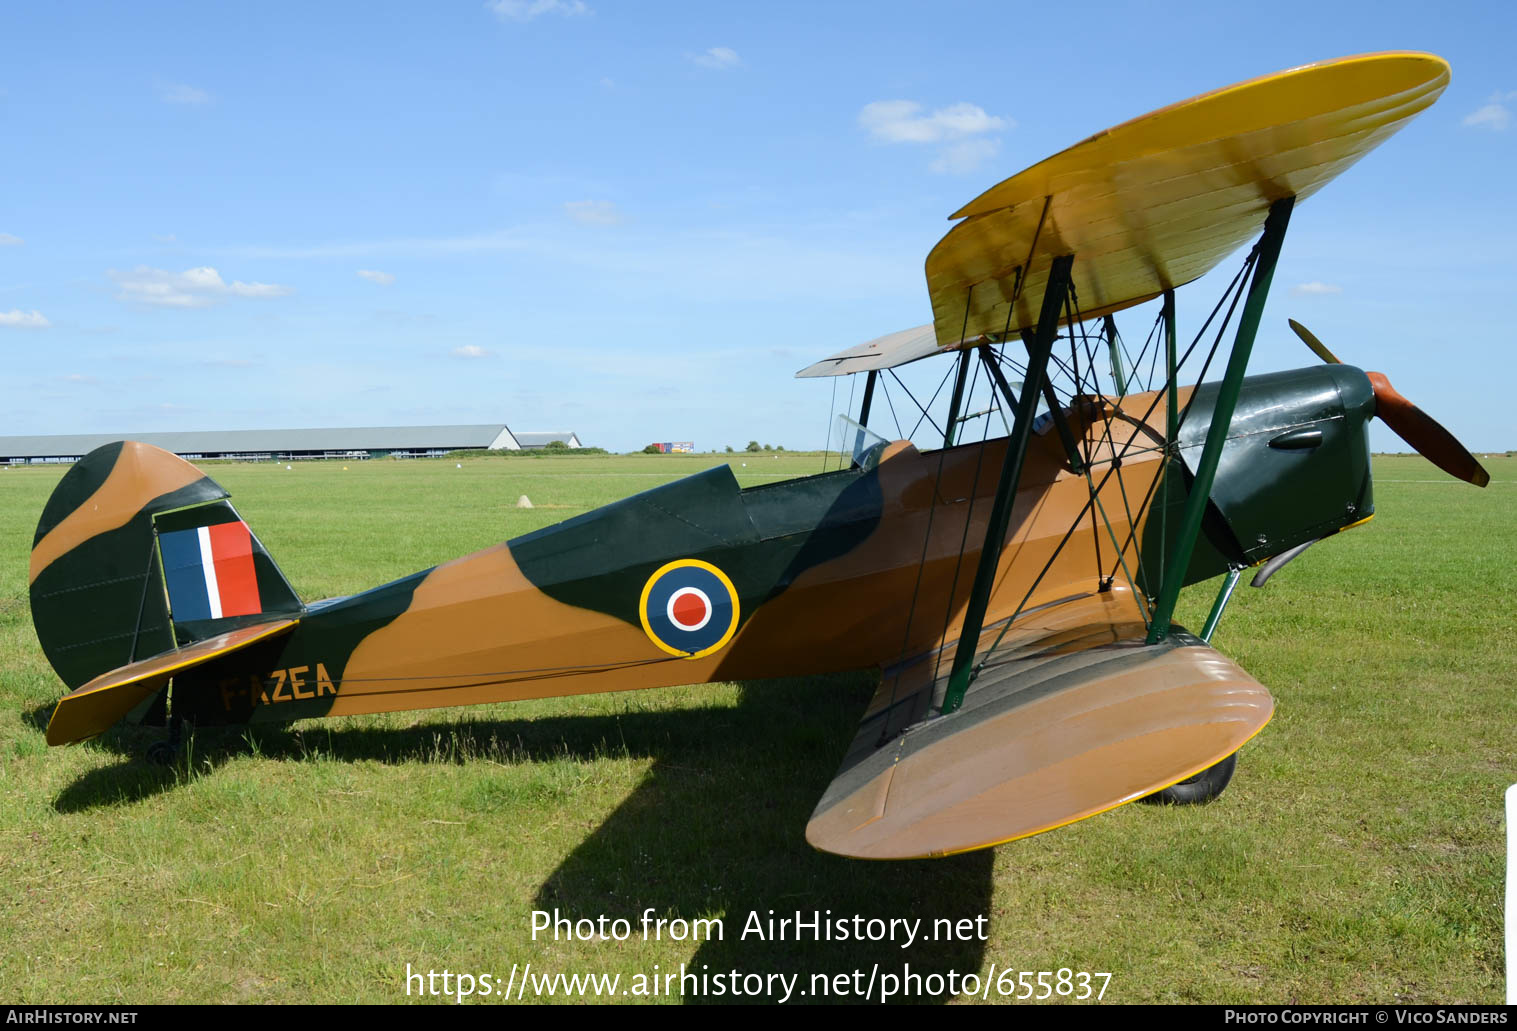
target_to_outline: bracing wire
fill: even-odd
[[[947,381],[955,372],[954,366],[950,365],[949,369],[925,407],[920,403],[892,369],[888,370],[892,376],[907,396],[918,409],[921,414],[911,433],[906,439],[913,439],[924,418],[941,436],[944,432],[930,416],[929,409],[936,400]]]
[[[890,397],[887,383],[883,377],[876,381],[881,389],[891,413],[897,432],[897,439],[904,439],[900,422],[893,405],[893,401]]]
[[[833,376],[831,386],[831,397],[829,403],[829,412],[825,429],[822,468],[824,474],[827,470],[828,457],[830,452],[830,443],[835,406],[837,377]]]
[[[1096,498],[1113,475],[1117,475],[1122,461],[1134,447],[1138,435],[1131,435],[1118,452],[1113,446],[1113,459],[1087,501],[1070,525],[983,657],[971,671],[971,682],[1000,646],[1007,632],[1021,614],[1087,513],[1092,512]],[[1226,304],[1227,314],[1218,330],[1202,367],[1202,376],[1213,360],[1242,294],[1240,284],[1246,282],[1247,274],[1257,261],[1258,249],[1256,244],[1182,355],[1176,361],[1175,378],[1205,337],[1210,326]],[[1160,402],[1175,385],[1175,379],[1166,373],[1164,390],[1155,392],[1139,422],[1146,424]],[[1162,477],[1155,477],[1139,510],[1139,517],[1152,499],[1157,485]],[[1135,522],[1130,525],[1128,543],[1118,550],[1119,556],[1131,544],[1137,528]],[[1188,414],[1194,395],[1183,413]]]
[[[852,419],[854,390],[856,386],[857,373],[849,376],[850,384],[850,389],[846,413]],[[840,436],[839,469],[844,468],[844,440]]]

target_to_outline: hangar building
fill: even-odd
[[[464,450],[520,450],[526,445],[503,424],[472,425],[194,431],[132,434],[87,434],[0,437],[0,464],[74,462],[100,445],[123,439],[140,440],[189,459],[278,460],[331,458],[358,459],[373,457],[433,457]],[[569,447],[580,447],[577,437],[572,434],[522,434],[526,437],[552,439],[568,438]]]
[[[561,442],[571,449],[580,448],[584,446],[573,431],[555,431],[551,432],[525,432],[513,434],[521,449],[529,450],[542,448],[553,442]]]

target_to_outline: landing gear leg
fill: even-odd
[[[169,735],[167,740],[156,742],[147,748],[146,757],[152,764],[165,767],[171,765],[181,748],[183,737],[183,718],[174,714],[169,720]]]

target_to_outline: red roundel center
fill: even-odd
[[[677,624],[686,628],[695,628],[706,620],[708,613],[707,601],[696,591],[687,591],[674,598],[670,607],[670,615]]]

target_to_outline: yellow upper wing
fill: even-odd
[[[1287,196],[1306,198],[1431,105],[1450,81],[1448,64],[1432,54],[1397,52],[1344,58],[1276,73],[1184,101],[1104,131],[996,185],[954,214],[964,219],[937,244],[927,259],[926,274],[939,346],[956,347],[962,338],[1006,331],[1033,325],[1053,257],[1075,253],[1074,280],[1083,315],[1096,316],[1137,304],[1201,276],[1258,232],[1272,202]],[[1008,309],[1021,280],[1014,312]]]

